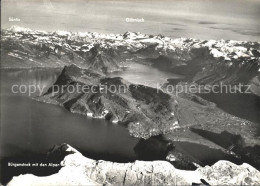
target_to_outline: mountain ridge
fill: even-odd
[[[1,54],[2,52],[1,68],[38,67],[57,67],[61,68],[67,65],[74,64],[82,68],[91,68],[99,71],[103,73],[109,73],[115,71],[120,71],[128,61],[150,65],[163,71],[168,71],[186,76],[186,81],[194,81],[200,84],[216,84],[221,82],[225,84],[238,84],[238,83],[259,85],[260,61],[260,42],[254,42],[227,40],[201,40],[189,38],[181,38],[173,39],[159,35],[155,36],[138,33],[127,32],[124,34],[103,34],[87,32],[83,33],[75,32],[58,31],[54,32],[34,31],[30,29],[15,27],[9,29],[2,29],[1,38],[2,43]],[[258,92],[259,86],[255,87],[253,92]]]
[[[221,185],[225,184],[230,185],[236,185],[240,184],[247,185],[256,185],[260,184],[260,172],[248,164],[244,163],[241,165],[237,165],[230,162],[221,160],[211,166],[200,167],[194,171],[179,170],[166,161],[136,161],[132,163],[116,163],[100,160],[96,161],[83,156],[79,151],[67,144],[63,144],[52,147],[54,148],[47,153],[57,158],[63,166],[58,173],[48,176],[40,177],[30,174],[15,176],[7,185],[18,185],[22,182],[28,185],[40,184],[43,185],[55,184],[70,185],[74,184],[83,185],[98,185],[102,184],[121,185],[168,185],[195,185],[199,184],[214,185]]]

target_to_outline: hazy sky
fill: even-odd
[[[12,25],[18,25],[28,27],[34,29],[38,29],[50,31],[57,30],[80,31],[94,31],[102,33],[123,33],[127,31],[143,32],[149,34],[160,34],[172,37],[190,37],[202,39],[226,39],[243,40],[260,41],[260,0],[133,0],[116,0],[112,1],[104,0],[2,0],[1,22],[3,29]],[[126,22],[126,18],[143,18],[145,23],[130,23]],[[20,18],[21,22],[8,22],[9,17]]]

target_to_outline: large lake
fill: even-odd
[[[52,146],[62,143],[67,143],[74,147],[86,156],[95,159],[100,159],[121,162],[127,162],[139,159],[134,149],[139,140],[130,136],[126,128],[101,119],[93,119],[80,115],[71,113],[62,107],[36,101],[30,98],[39,95],[38,91],[29,98],[28,93],[20,94],[12,93],[11,89],[13,85],[36,85],[47,90],[49,86],[55,82],[62,69],[39,69],[17,69],[1,70],[1,155],[1,161],[3,172],[5,177],[3,183],[9,180],[14,175],[24,174],[29,172],[37,174],[39,170],[23,170],[7,167],[5,166],[8,161],[20,162],[27,161],[40,161],[45,157],[46,153]],[[150,67],[139,64],[135,66],[130,66],[126,71],[114,73],[112,76],[120,76],[131,82],[140,84],[147,83],[151,86],[165,82],[167,78],[178,78],[177,74],[161,73],[157,70]],[[194,151],[194,156],[199,158],[202,162],[208,158],[207,153],[211,152],[211,159],[215,162],[222,158],[226,158],[224,154],[219,151],[215,151],[205,146],[201,151]],[[191,143],[176,143],[181,145],[183,149],[188,152],[194,145]],[[45,170],[38,175],[46,175]]]
[[[106,155],[105,159],[111,159],[123,157],[130,160],[136,159],[133,149],[138,140],[130,136],[126,128],[114,125],[104,120],[88,118],[84,116],[73,114],[61,107],[49,104],[38,102],[28,97],[28,93],[20,94],[12,93],[11,89],[12,85],[28,85],[36,84],[43,88],[47,89],[56,79],[61,70],[45,69],[35,69],[33,70],[10,70],[2,71],[1,94],[1,122],[2,126],[1,143],[1,156],[26,155],[26,152],[31,153],[46,153],[50,147],[56,144],[63,143],[67,143],[76,148],[90,152],[93,154],[102,154]],[[34,96],[38,94],[37,92]]]
[[[133,149],[137,143],[138,139],[131,137],[126,128],[116,125],[104,120],[90,118],[76,114],[73,114],[61,107],[54,105],[38,102],[31,98],[39,95],[39,90],[29,97],[28,91],[24,93],[12,93],[12,85],[25,85],[27,88],[31,85],[36,85],[45,91],[55,82],[62,69],[49,69],[37,68],[35,69],[16,69],[2,70],[1,77],[1,121],[2,127],[1,142],[1,157],[20,155],[25,155],[25,152],[32,153],[46,153],[49,148],[56,144],[63,143],[67,143],[91,156],[94,154],[103,159],[122,161],[137,159]],[[113,76],[120,76],[134,83],[145,84],[155,87],[157,82],[161,84],[165,82],[167,78],[173,78],[178,76],[168,73],[163,73],[153,68],[139,64],[129,66],[128,70],[113,74]],[[13,90],[18,91],[18,86]],[[20,90],[25,91],[24,87]]]
[[[1,157],[1,183],[5,184],[15,175],[30,173],[38,175],[48,175],[59,170],[56,168],[23,168],[7,167],[8,162],[22,163],[31,162],[35,162],[39,163],[45,161],[46,154],[51,147],[57,144],[67,143],[77,149],[82,153],[87,156],[94,159],[101,159],[120,162],[124,162],[133,161],[137,159],[134,149],[139,140],[130,136],[126,128],[112,124],[105,120],[88,118],[77,114],[73,114],[61,107],[36,101],[31,98],[38,95],[39,91],[29,97],[27,92],[23,94],[17,94],[12,92],[12,85],[26,85],[27,88],[30,85],[36,85],[47,90],[50,85],[54,83],[61,71],[60,69],[17,69],[15,70],[1,70],[1,133],[0,137],[1,149],[0,153]]]

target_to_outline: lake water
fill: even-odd
[[[166,82],[167,82],[167,79],[175,79],[183,77],[183,76],[175,74],[168,72],[163,72],[155,68],[145,65],[137,63],[130,63],[130,62],[126,64],[128,67],[124,70],[115,72],[110,75],[112,77],[117,77],[119,76],[128,81],[132,83],[139,84],[141,84],[155,88],[158,88]]]
[[[234,94],[230,93],[214,94],[216,93],[210,93],[206,94],[199,94],[201,97],[212,102],[216,103],[218,107],[229,113],[238,117],[243,118],[248,120],[259,124],[259,130],[258,135],[260,135],[260,97],[256,95],[253,94],[239,93]]]
[[[1,142],[1,157],[8,157],[17,155],[22,156],[26,156],[32,153],[46,153],[50,147],[56,144],[63,143],[68,143],[85,154],[92,158],[99,159],[103,159],[117,161],[132,161],[139,158],[137,158],[133,149],[137,143],[138,139],[131,137],[126,128],[116,125],[104,120],[90,118],[76,114],[73,114],[61,107],[54,105],[38,102],[30,98],[40,94],[40,89],[46,90],[55,82],[62,69],[46,69],[39,68],[35,69],[2,70],[1,77],[1,121],[2,127]],[[173,74],[160,72],[159,70],[140,64],[131,65],[124,71],[112,74],[112,76],[120,76],[133,83],[144,84],[156,87],[157,83],[164,83],[169,78],[178,77]],[[27,88],[31,85],[36,85],[40,88],[30,97],[24,86],[21,90],[25,93],[12,93],[12,85],[17,85],[14,90],[17,91],[19,86],[24,84]]]
[[[56,144],[63,143],[67,143],[78,149],[84,149],[92,153],[101,154],[107,154],[107,159],[114,156],[120,157],[121,155],[125,159],[133,160],[135,157],[134,152],[131,150],[139,140],[130,136],[124,127],[114,125],[104,120],[88,118],[80,115],[73,114],[61,107],[44,103],[38,102],[28,97],[26,92],[24,95],[11,93],[11,85],[17,84],[19,85],[26,84],[24,85],[36,84],[47,89],[56,79],[59,74],[60,70],[47,70],[39,69],[37,70],[9,70],[2,73],[2,81],[1,85],[2,90],[1,99],[1,116],[2,131],[4,131],[1,135],[2,148],[1,155],[3,157],[10,156],[15,154],[24,153],[23,151],[38,153],[46,153],[49,148]]]
[[[1,165],[2,183],[5,183],[15,175],[30,173],[38,175],[50,175],[59,169],[45,170],[47,169],[23,169],[7,167],[9,161],[20,163],[28,161],[35,162],[44,161],[47,151],[56,144],[67,143],[79,150],[84,155],[90,158],[107,160],[119,162],[128,162],[140,159],[133,148],[138,144],[139,139],[131,137],[126,128],[111,123],[101,119],[93,119],[80,115],[71,113],[62,107],[35,101],[30,97],[28,97],[28,93],[20,94],[16,94],[11,92],[12,85],[37,85],[45,90],[54,83],[62,69],[42,69],[24,69],[2,70],[1,74]],[[154,86],[157,82],[162,83],[167,79],[177,77],[173,74],[159,73],[159,71],[142,65],[137,65],[122,72],[118,72],[117,75],[123,77],[129,81],[136,83],[143,84],[145,79],[149,79],[149,85]],[[202,151],[198,151],[191,152],[203,162],[203,158],[207,157],[209,148],[203,147]],[[221,153],[220,156],[212,156],[215,162],[221,159],[226,159]],[[193,143],[184,143],[185,148],[193,147]],[[159,151],[161,148],[154,145],[155,151]],[[38,90],[32,97],[40,94]],[[219,150],[214,152],[219,155]],[[150,158],[148,153],[147,161]]]
[[[1,149],[1,183],[6,183],[15,175],[30,173],[38,175],[47,175],[57,172],[58,168],[16,168],[7,166],[8,162],[22,163],[25,162],[44,162],[48,150],[56,144],[67,143],[75,148],[88,157],[95,159],[100,159],[122,162],[135,161],[137,158],[133,149],[139,140],[130,136],[126,128],[112,124],[105,120],[88,118],[84,116],[73,114],[61,107],[36,101],[29,97],[27,92],[21,94],[11,93],[12,85],[26,85],[27,88],[30,85],[36,85],[47,90],[50,85],[55,82],[61,70],[57,69],[35,69],[31,70],[25,69],[23,70],[1,70]],[[31,96],[39,96],[39,90]]]

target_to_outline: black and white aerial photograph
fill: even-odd
[[[1,0],[1,7],[0,120],[0,185],[13,186],[46,186],[139,185],[260,185],[260,0]]]

